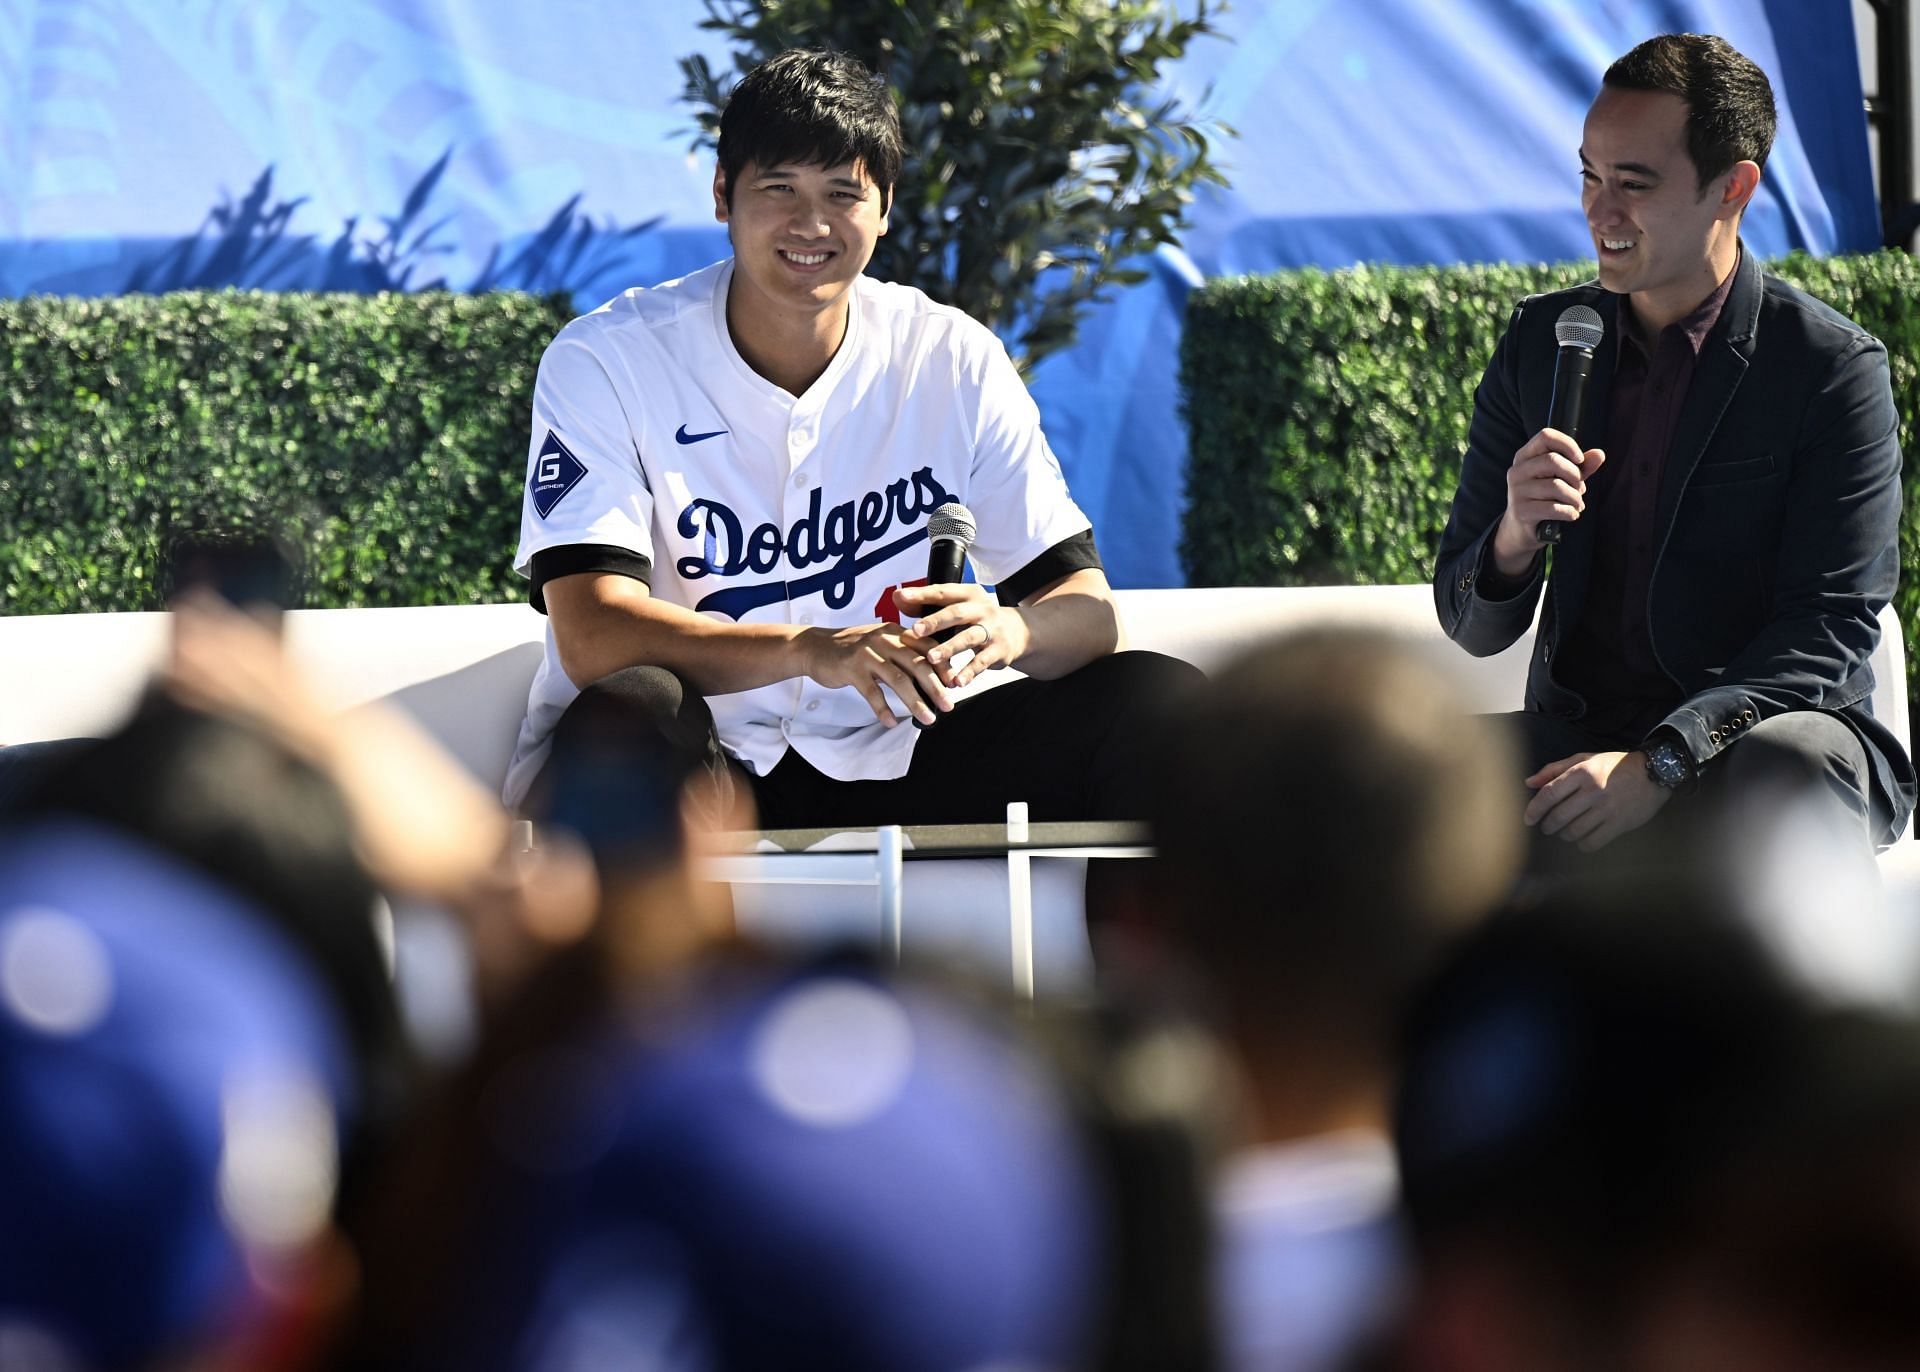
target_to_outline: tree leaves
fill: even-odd
[[[887,4],[846,5],[834,0],[707,0],[704,27],[730,39],[739,73],[792,46],[822,46],[856,54],[886,78],[900,106],[908,157],[889,232],[876,249],[872,274],[914,286],[992,326],[1007,339],[1023,372],[1048,353],[1072,345],[1087,306],[1141,274],[1121,265],[1178,238],[1195,185],[1226,184],[1212,154],[1227,129],[1154,92],[1160,73],[1197,39],[1212,36],[1221,0],[1194,0],[1187,16],[1163,0],[894,0]],[[711,147],[726,89],[703,56],[683,58],[684,98],[696,110],[696,147]]]

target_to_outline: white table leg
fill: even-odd
[[[1034,949],[1030,855],[1011,846],[1028,841],[1028,807],[1026,802],[1011,802],[1007,812],[1008,868],[1011,958],[1013,983],[1017,994],[1030,999],[1034,994]]]
[[[875,863],[883,941],[894,961],[898,962],[902,952],[903,854],[903,831],[900,825],[889,825],[878,828]]]

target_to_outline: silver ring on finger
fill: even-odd
[[[977,625],[982,634],[981,648],[991,645],[993,641],[993,635],[991,627],[984,623]]]

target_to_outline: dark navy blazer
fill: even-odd
[[[1865,743],[1873,768],[1881,842],[1898,836],[1915,804],[1915,775],[1910,759],[1864,704],[1875,684],[1868,660],[1878,641],[1877,617],[1897,582],[1901,458],[1886,353],[1879,341],[1830,308],[1764,272],[1744,249],[1728,299],[1702,350],[1662,474],[1655,525],[1656,558],[1646,615],[1655,657],[1685,699],[1662,723],[1679,732],[1704,767],[1758,721],[1791,710],[1819,709],[1846,718]],[[1554,654],[1583,614],[1593,555],[1592,527],[1575,520],[1551,558],[1516,595],[1492,600],[1477,590],[1491,537],[1506,507],[1506,474],[1516,451],[1547,422],[1557,348],[1553,327],[1566,306],[1585,303],[1601,312],[1609,342],[1597,350],[1582,435],[1586,446],[1605,448],[1620,297],[1593,283],[1521,301],[1479,387],[1458,489],[1439,550],[1434,585],[1439,618],[1448,635],[1478,656],[1508,648],[1530,625],[1544,584],[1546,592],[1524,708],[1578,719],[1587,703],[1553,679]]]

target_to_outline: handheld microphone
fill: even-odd
[[[970,510],[956,502],[948,502],[935,509],[930,516],[927,528],[930,542],[928,584],[946,584],[960,581],[966,553],[977,533],[976,521]]]
[[[937,507],[932,513],[927,526],[930,543],[927,584],[958,583],[962,578],[966,554],[976,535],[977,528],[974,516],[965,506],[953,501]],[[959,630],[950,629],[935,635],[936,641],[944,642]]]
[[[1597,348],[1604,336],[1604,325],[1599,312],[1585,305],[1572,305],[1562,312],[1554,326],[1558,349],[1547,426],[1569,435],[1581,446],[1580,430],[1584,422],[1588,384]],[[1543,544],[1558,545],[1567,527],[1566,521],[1540,520],[1535,529],[1536,538]]]
[[[948,502],[936,508],[929,517],[927,528],[930,542],[927,580],[929,585],[957,583],[962,578],[966,554],[976,535],[976,522],[970,510],[956,502]],[[960,631],[957,627],[933,635],[935,642],[945,642]],[[928,727],[916,718],[913,722],[916,728]]]

